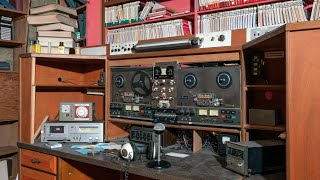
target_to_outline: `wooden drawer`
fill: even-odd
[[[57,179],[56,176],[42,172],[28,168],[24,167],[21,167],[21,171],[20,174],[21,178],[19,179],[24,180],[55,180]]]
[[[57,158],[53,156],[45,154],[32,151],[23,149],[21,151],[21,164],[25,166],[26,166],[43,171],[54,174],[57,174]]]

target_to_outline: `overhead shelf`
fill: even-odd
[[[237,134],[240,133],[240,130],[236,129],[215,127],[194,126],[186,125],[180,125],[166,124],[165,126],[169,128],[185,129],[194,130],[207,131],[216,132],[233,133]],[[132,120],[124,119],[110,118],[109,121],[116,123],[132,124],[136,125],[153,126],[155,124],[149,121],[144,121]]]
[[[22,46],[24,43],[14,40],[6,40],[0,39],[0,47],[5,47],[12,48],[20,46]]]
[[[271,126],[255,125],[246,124],[245,127],[245,129],[259,130],[274,131],[281,131],[281,132],[286,130],[286,129],[285,125]]]
[[[6,8],[0,7],[0,16],[3,16],[12,18],[16,18],[27,15],[27,14],[21,11],[14,10]]]

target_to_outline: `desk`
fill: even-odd
[[[243,179],[243,177],[222,167],[224,162],[224,158],[215,155],[209,151],[203,150],[199,152],[192,154],[188,157],[182,159],[168,156],[164,156],[165,159],[171,163],[172,167],[168,169],[158,170],[150,169],[146,167],[147,160],[143,157],[142,160],[137,160],[130,163],[129,174],[130,174],[129,179],[176,179],[199,179],[232,180]],[[94,173],[102,173],[109,170],[109,175],[112,174],[114,179],[123,179],[123,172],[126,166],[127,161],[121,159],[117,160],[112,160],[101,154],[98,154],[93,156],[87,155],[83,155],[70,148],[73,143],[63,144],[62,148],[52,150],[46,147],[44,143],[38,143],[32,144],[19,142],[18,147],[22,149],[33,151],[57,157],[58,161],[65,161],[70,164],[81,163],[82,168],[87,169],[91,166],[96,172]],[[59,170],[61,167],[61,162],[58,165],[57,179],[65,179]],[[105,178],[106,176],[100,178]]]

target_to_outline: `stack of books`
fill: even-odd
[[[12,40],[12,18],[7,17],[3,16],[0,16],[0,39],[5,40]]]
[[[39,40],[41,47],[41,53],[48,53],[48,48],[49,42],[51,45],[51,53],[58,53],[58,47],[60,42],[64,43],[65,50],[65,54],[69,54],[69,49],[74,48],[75,44],[74,39],[76,39],[74,34],[75,28],[78,28],[77,18],[77,14],[76,10],[69,8],[56,4],[52,4],[44,6],[30,9],[30,16],[28,16],[28,23],[31,25],[37,26],[37,40]]]
[[[172,16],[172,13],[176,13],[176,11],[161,4],[156,2],[153,2],[153,6],[152,9],[147,16],[147,20],[150,20],[164,17],[168,17]]]

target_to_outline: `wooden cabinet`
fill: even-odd
[[[12,161],[12,169],[8,169],[12,172],[11,180],[15,178],[17,174],[18,164],[18,148],[15,146],[18,140],[19,124],[19,54],[26,52],[27,33],[28,29],[27,22],[27,16],[29,9],[28,5],[30,0],[11,0],[10,3],[17,9],[13,10],[0,6],[0,17],[5,17],[12,18],[11,40],[5,40],[0,38],[0,62],[4,61],[10,63],[10,70],[0,70],[0,138],[0,161],[5,160]]]
[[[22,167],[21,166],[20,179],[23,180],[55,180],[57,179],[56,176],[39,171],[31,169],[32,168]]]
[[[283,126],[270,127],[266,126],[256,126],[246,125],[246,131],[250,133],[250,140],[251,138],[252,130],[265,130],[261,132],[265,134],[269,131],[287,131],[286,148],[286,157],[287,179],[293,180],[308,179],[319,179],[320,175],[320,165],[318,149],[320,148],[320,143],[319,128],[320,124],[317,118],[320,105],[320,95],[319,72],[320,64],[317,58],[319,51],[318,44],[320,40],[320,21],[312,21],[310,22],[288,24],[265,36],[263,36],[244,45],[244,50],[245,56],[254,53],[274,52],[279,51],[284,52],[284,57],[270,60],[274,64],[269,71],[269,76],[273,76],[273,82],[279,82],[272,85],[267,85],[252,87],[247,83],[248,92],[252,88],[259,89],[256,93],[268,91],[274,92],[275,103],[263,104],[272,108],[278,106],[282,109],[281,118]],[[249,103],[254,102],[254,98],[250,101],[247,101],[247,107],[250,107]],[[261,105],[264,102],[260,101]]]
[[[89,91],[100,91],[104,92],[105,86],[99,86],[98,81],[101,73],[105,71],[105,56],[90,56],[68,55],[42,54],[26,54],[21,56],[21,76],[25,80],[20,83],[21,91],[21,119],[23,119],[20,124],[21,129],[20,140],[24,142],[34,143],[35,134],[40,127],[43,120],[46,116],[49,116],[49,120],[58,120],[59,106],[60,102],[95,102],[95,116],[96,120],[105,120],[105,115],[104,96],[93,95],[86,93]]]
[[[39,170],[49,173],[53,174],[57,174],[57,158],[53,156],[36,152],[28,150],[23,150],[25,149],[21,150],[21,164],[28,167]]]

